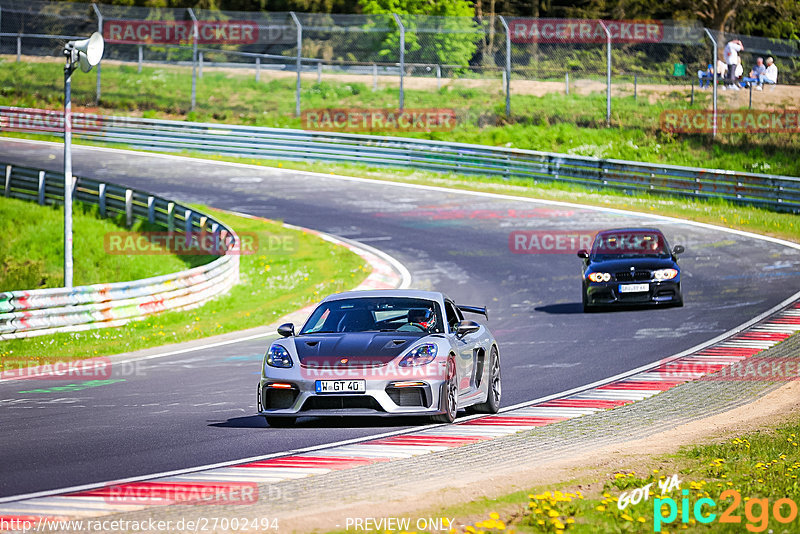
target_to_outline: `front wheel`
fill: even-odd
[[[454,423],[457,413],[458,391],[458,386],[455,360],[451,355],[447,363],[446,378],[440,394],[440,404],[444,413],[432,416],[432,421],[440,423]]]
[[[495,414],[499,411],[501,395],[501,370],[499,356],[496,347],[492,347],[490,355],[490,370],[487,397],[485,402],[473,406],[472,411],[480,413],[488,413]]]

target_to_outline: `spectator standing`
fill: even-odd
[[[725,47],[723,53],[723,57],[727,66],[728,80],[728,88],[737,90],[740,88],[736,84],[736,70],[739,63],[739,53],[744,50],[744,48],[741,40],[736,39],[728,42]]]

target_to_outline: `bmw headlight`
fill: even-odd
[[[654,271],[654,276],[656,280],[669,280],[674,278],[678,275],[678,271],[675,269],[663,269]]]
[[[610,281],[611,277],[611,273],[593,272],[588,275],[587,277],[590,281],[599,283],[600,282],[606,282]]]
[[[415,348],[400,361],[398,365],[405,367],[425,365],[431,362],[436,358],[438,351],[437,345],[433,344],[424,344]]]
[[[290,354],[284,347],[278,344],[273,344],[267,353],[266,358],[266,364],[272,367],[281,368],[291,368],[293,364]]]

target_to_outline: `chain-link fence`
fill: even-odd
[[[125,84],[98,69],[94,91],[76,94],[76,103],[89,105],[111,100],[141,107],[148,102],[169,113],[206,112],[223,121],[232,114],[254,114],[254,108],[280,118],[277,125],[302,126],[337,129],[345,121],[344,129],[381,130],[365,110],[422,110],[421,116],[438,117],[433,123],[423,121],[421,129],[461,122],[480,126],[510,122],[557,123],[600,125],[658,121],[658,114],[636,112],[636,105],[691,106],[716,110],[717,91],[706,90],[713,85],[714,41],[719,58],[726,41],[737,37],[745,41],[744,66],[754,65],[756,56],[775,56],[783,86],[800,80],[798,42],[719,34],[690,23],[645,20],[633,21],[516,18],[499,16],[465,17],[439,17],[416,15],[342,15],[277,12],[248,12],[134,7],[33,0],[0,0],[0,52],[8,62],[34,56],[59,57],[66,41],[100,31],[106,40],[105,69],[122,69],[127,76]],[[36,94],[43,86],[59,84],[59,80],[36,80],[16,89]],[[236,78],[236,91],[220,88]],[[444,109],[453,111],[446,117],[439,112]],[[162,103],[169,95],[173,104]],[[380,120],[398,120],[385,115]]]

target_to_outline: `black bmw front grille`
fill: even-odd
[[[651,279],[652,275],[651,271],[647,270],[638,270],[634,271],[630,271],[620,272],[615,273],[615,280],[622,282],[639,281],[646,281]]]

